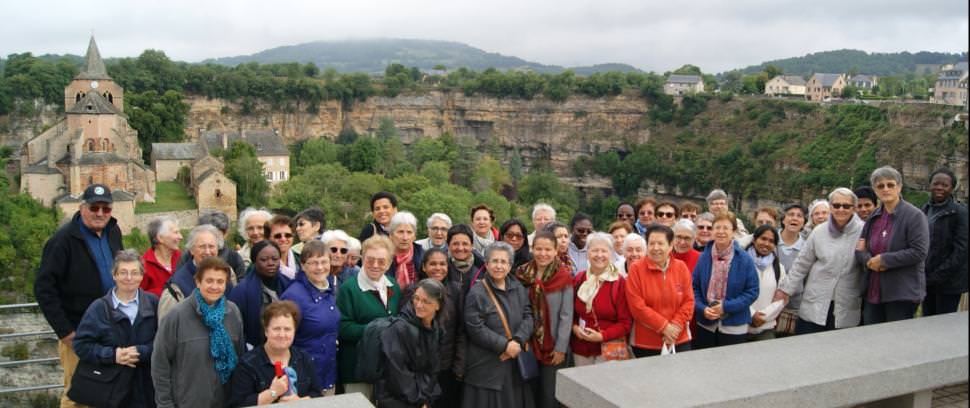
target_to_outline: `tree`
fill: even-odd
[[[125,111],[128,115],[128,122],[131,127],[138,131],[138,140],[146,160],[150,157],[152,143],[163,142],[181,142],[185,139],[184,130],[186,123],[186,117],[190,109],[189,105],[183,102],[181,93],[172,90],[166,91],[160,96],[153,90],[139,94],[132,93],[125,96]]]
[[[6,177],[0,176],[0,223],[6,227],[0,229],[0,300],[4,303],[20,303],[33,300],[33,287],[35,272],[39,266],[43,247],[47,240],[58,228],[60,216],[58,210],[46,208],[39,202],[25,194],[14,194],[9,189]],[[5,160],[0,159],[0,164],[4,164]]]
[[[255,149],[252,145],[237,139],[223,155],[226,175],[237,184],[237,208],[241,210],[248,207],[265,207],[268,201],[267,196],[269,185],[264,175],[262,164],[257,158]]]
[[[314,165],[338,162],[344,151],[343,146],[334,143],[322,137],[307,140],[303,143],[296,160],[292,162],[297,166],[291,169],[291,173],[297,174],[300,169]]]
[[[512,181],[508,171],[500,162],[489,155],[483,155],[477,164],[472,182],[471,191],[478,193],[486,191],[501,192],[505,186],[511,185]]]
[[[703,74],[700,68],[694,65],[686,64],[672,72],[673,74],[684,75],[695,75],[699,76]]]
[[[552,171],[535,171],[524,177],[518,187],[518,193],[519,201],[523,203],[530,204],[542,201],[568,207],[574,210],[578,208],[579,204],[579,200],[574,188],[564,183]]]
[[[351,145],[348,154],[348,168],[352,171],[357,171],[373,173],[377,173],[381,168],[381,163],[383,159],[381,156],[382,150],[380,142],[372,137],[361,137]]]
[[[422,164],[419,174],[429,180],[434,185],[446,184],[449,183],[451,171],[450,167],[447,162],[441,161],[429,161]]]

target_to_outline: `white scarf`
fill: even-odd
[[[384,275],[376,281],[370,280],[362,270],[357,276],[358,287],[364,292],[371,291],[377,291],[384,306],[386,309],[388,300],[387,297],[387,288],[391,287],[392,285],[389,279]]]
[[[608,264],[604,271],[598,275],[590,273],[587,269],[585,281],[581,284],[576,293],[578,298],[585,304],[587,313],[591,313],[593,306],[593,301],[602,285],[602,282],[612,282],[618,280],[620,275],[618,269],[612,264]]]

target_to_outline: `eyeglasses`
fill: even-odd
[[[121,278],[132,278],[139,277],[143,275],[141,271],[118,271],[114,274]]]
[[[294,235],[295,234],[289,233],[277,233],[272,236],[276,239],[283,239],[284,237],[287,239],[292,239]]]
[[[853,204],[833,203],[830,205],[835,209],[853,209],[854,205]]]
[[[388,260],[384,258],[366,257],[363,258],[363,263],[366,265],[374,265],[380,267],[386,266],[388,264]]]
[[[429,231],[434,232],[447,232],[448,230],[448,228],[444,227],[433,227],[429,228]]]
[[[524,238],[524,234],[512,232],[508,232],[503,236],[507,239],[519,240]]]
[[[675,241],[679,240],[680,241],[693,241],[693,237],[685,235],[675,235]]]
[[[88,210],[93,213],[97,213],[100,212],[104,214],[109,214],[113,211],[111,206],[103,205],[89,205]]]
[[[348,252],[348,248],[344,247],[344,248],[333,247],[329,247],[330,251],[335,254],[339,252],[341,254],[347,254]]]
[[[632,219],[634,216],[634,214],[630,213],[617,213],[616,216],[616,218],[623,219]]]
[[[889,182],[885,183],[881,183],[877,184],[873,187],[880,190],[885,189],[892,189],[896,188],[897,184],[893,182]]]
[[[656,216],[660,218],[674,218],[676,214],[673,212],[659,211],[655,213]]]
[[[696,226],[698,230],[711,230],[714,228],[711,226],[702,225],[698,225]]]

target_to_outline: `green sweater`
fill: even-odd
[[[398,315],[398,306],[402,293],[394,277],[387,276],[391,283],[390,292],[388,299],[389,307],[384,307],[375,292],[367,293],[363,292],[358,285],[357,278],[347,280],[340,287],[336,302],[341,315],[339,331],[338,366],[338,379],[342,384],[359,382],[356,377],[357,351],[357,346],[367,324],[377,318]]]

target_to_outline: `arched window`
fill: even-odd
[[[101,139],[102,151],[109,151],[108,146],[109,148],[109,141],[106,139]]]
[[[105,92],[103,96],[110,102],[108,103],[113,103],[113,95],[109,92]]]
[[[93,176],[89,176],[88,179],[88,185],[94,184]]]
[[[217,198],[221,198],[222,196],[221,190],[220,189],[216,189],[215,192],[215,197]]]
[[[82,93],[78,92],[76,95],[75,103],[80,101],[82,97]]]
[[[118,187],[116,186],[120,185],[120,176],[116,174],[115,179],[115,186]]]
[[[90,152],[95,150],[95,143],[93,139],[88,139],[87,142],[87,151]]]

